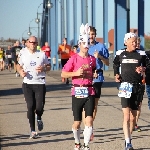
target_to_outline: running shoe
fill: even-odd
[[[16,71],[16,77],[19,77],[20,75],[20,73],[19,75]]]
[[[37,120],[37,126],[39,131],[42,131],[43,129],[43,121],[41,120]]]
[[[140,132],[142,130],[139,128],[140,127],[136,125],[134,129],[134,131]]]
[[[35,139],[39,136],[37,132],[33,131],[32,131],[30,135],[29,139]]]
[[[89,146],[85,146],[85,144],[82,148],[82,150],[90,150]]]
[[[131,143],[127,143],[127,147],[125,147],[125,150],[134,150]]]
[[[80,144],[75,143],[74,150],[81,150],[81,144],[79,143]]]

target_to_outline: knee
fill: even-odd
[[[124,122],[129,122],[130,120],[130,116],[128,115],[124,115]]]
[[[93,124],[93,118],[91,116],[87,116],[86,119],[86,126],[92,126]]]
[[[72,124],[72,128],[76,130],[80,128],[80,126],[81,122],[79,121],[75,121],[73,125]]]

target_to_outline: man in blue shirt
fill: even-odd
[[[96,113],[97,112],[98,100],[100,99],[101,91],[101,87],[104,80],[103,71],[102,69],[104,64],[108,66],[109,66],[109,52],[107,48],[106,48],[104,44],[100,43],[95,41],[96,35],[96,31],[95,27],[91,26],[90,27],[90,47],[88,51],[88,53],[96,58],[96,68],[98,75],[98,77],[93,80],[93,85],[95,89],[95,109],[93,115],[93,119],[95,119]]]

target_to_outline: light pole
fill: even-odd
[[[41,14],[42,16],[42,13],[39,13],[38,11],[39,7],[44,3],[42,3],[38,6],[37,11],[37,19],[36,17],[35,21],[38,25],[38,45],[40,45],[40,22],[39,15]],[[46,5],[47,9],[48,7],[48,14],[49,12],[48,16],[49,19],[48,19],[50,23],[50,12],[51,11],[49,11],[51,7],[52,9],[53,5],[50,0],[48,0],[47,4]],[[49,22],[48,29],[49,27],[48,32],[50,32],[50,24]],[[50,34],[49,36],[50,33],[48,33],[49,38],[50,38]]]
[[[53,5],[50,0],[48,0],[47,6],[48,10],[48,41],[51,46],[51,38],[50,34],[51,30],[51,28],[50,24],[51,26],[50,21],[50,10],[53,6]]]
[[[38,25],[37,29],[38,27],[38,47],[40,44],[40,23],[39,14],[43,14],[42,13],[38,13],[38,11],[39,7],[44,3],[42,3],[38,6],[37,11],[37,19],[36,17],[35,21]]]
[[[38,27],[30,27],[31,22],[35,19],[32,19],[29,24],[29,29],[27,33],[29,37],[30,36],[32,35],[31,29],[36,28]],[[37,32],[36,29],[35,31]]]
[[[25,30],[22,34],[22,39],[23,41],[23,37],[24,33],[28,30]]]
[[[127,17],[127,32],[130,32],[130,0],[127,0],[126,3]]]

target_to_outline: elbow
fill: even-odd
[[[65,78],[65,76],[63,72],[61,74],[62,79],[63,78]]]

